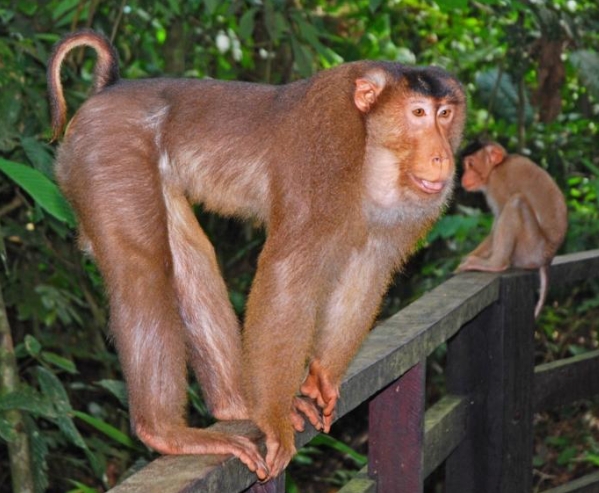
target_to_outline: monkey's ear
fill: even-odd
[[[507,154],[505,150],[502,146],[493,143],[487,146],[487,154],[492,165],[495,166],[503,162]]]
[[[377,71],[373,71],[360,78],[356,79],[355,84],[354,103],[359,110],[364,113],[368,112],[375,103],[379,95],[384,88],[386,83],[385,75],[381,72]]]

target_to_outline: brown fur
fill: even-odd
[[[496,218],[491,234],[472,252],[462,262],[457,270],[462,271],[470,270],[501,271],[511,266],[528,269],[540,269],[541,281],[540,297],[535,310],[535,318],[539,314],[547,294],[547,268],[564,240],[567,228],[567,208],[563,194],[548,173],[526,157],[515,154],[509,155],[498,143],[488,142],[475,152],[464,157],[464,172],[461,185],[468,191],[482,191]]]
[[[75,114],[57,155],[57,174],[60,185],[78,213],[82,244],[95,256],[110,295],[111,325],[127,380],[133,424],[142,441],[164,453],[234,453],[261,477],[279,474],[294,454],[294,430],[303,428],[303,415],[316,427],[329,431],[343,373],[370,328],[392,273],[399,268],[440,212],[451,192],[454,167],[453,154],[460,141],[465,117],[465,97],[459,83],[441,69],[423,69],[382,62],[355,62],[322,72],[309,79],[281,87],[209,80],[161,79],[118,82],[106,74],[117,62],[101,36],[87,31],[58,44],[48,68],[55,134],[59,134],[67,115],[58,76],[65,53],[79,44],[93,46],[103,61],[95,93]],[[193,216],[189,203],[201,202],[209,210],[263,222],[269,231],[249,298],[243,340],[218,269],[213,249]],[[212,412],[219,419],[253,419],[266,434],[267,448],[266,465],[251,442],[239,437],[186,428],[184,414],[187,358],[200,382]],[[306,398],[296,399],[300,387]],[[426,116],[415,107],[426,107]]]

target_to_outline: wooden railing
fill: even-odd
[[[450,493],[531,493],[532,486],[533,413],[599,393],[599,350],[534,368],[534,300],[538,274],[528,271],[511,271],[503,274],[475,273],[461,274],[450,279],[375,328],[352,363],[342,384],[338,420],[365,401],[369,401],[369,466],[342,489],[340,493],[422,493],[424,479],[439,466],[445,467],[445,492]],[[228,493],[284,493],[284,481],[282,477],[264,484],[255,483],[255,477],[237,460],[220,456],[170,456],[159,458],[112,490],[113,493],[173,493],[177,492]],[[599,276],[599,249],[555,258],[550,271],[551,287],[566,286]],[[425,359],[443,342],[447,342],[446,395],[425,412]],[[599,493],[599,472],[556,489],[549,493]],[[297,436],[297,444],[300,448],[316,434],[313,429]],[[237,431],[252,432],[250,424],[238,424]]]

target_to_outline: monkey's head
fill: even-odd
[[[461,181],[462,187],[469,192],[481,191],[485,191],[489,176],[493,169],[504,161],[507,154],[504,148],[496,142],[476,140],[464,148],[460,155],[463,164],[464,172]]]
[[[408,67],[397,64],[377,64],[362,77],[356,80],[354,102],[357,108],[365,114],[368,141],[367,152],[372,158],[366,162],[367,190],[375,180],[368,181],[368,173],[377,173],[379,178],[376,182],[379,189],[370,193],[379,204],[388,207],[398,203],[401,209],[418,210],[428,214],[445,203],[451,192],[455,168],[454,153],[460,144],[466,116],[466,97],[459,81],[442,69],[434,67]]]

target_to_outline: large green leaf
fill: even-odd
[[[28,386],[24,386],[18,390],[5,394],[0,397],[0,412],[13,409],[17,409],[52,419],[58,416],[50,400],[41,395],[32,388]]]
[[[68,203],[55,184],[39,171],[35,169],[25,165],[0,158],[0,171],[4,172],[7,176],[28,193],[43,209],[56,218],[74,227],[76,223],[73,212]]]
[[[0,439],[6,442],[12,442],[17,437],[16,432],[14,428],[6,419],[0,418]]]
[[[489,106],[491,111],[496,117],[504,120],[510,123],[516,123],[518,119],[518,104],[524,104],[525,118],[526,123],[529,124],[533,121],[534,114],[526,96],[523,102],[519,102],[518,89],[512,80],[511,76],[505,72],[501,72],[496,68],[478,73],[475,79],[476,87],[481,101],[484,105]]]
[[[126,386],[123,380],[118,380],[104,379],[97,382],[96,381],[97,385],[109,391],[112,395],[116,397],[124,408],[128,408],[128,398]]]
[[[73,415],[80,419],[100,432],[104,434],[122,445],[135,450],[137,447],[135,442],[126,434],[122,432],[108,423],[102,420],[80,411],[73,411]]]

